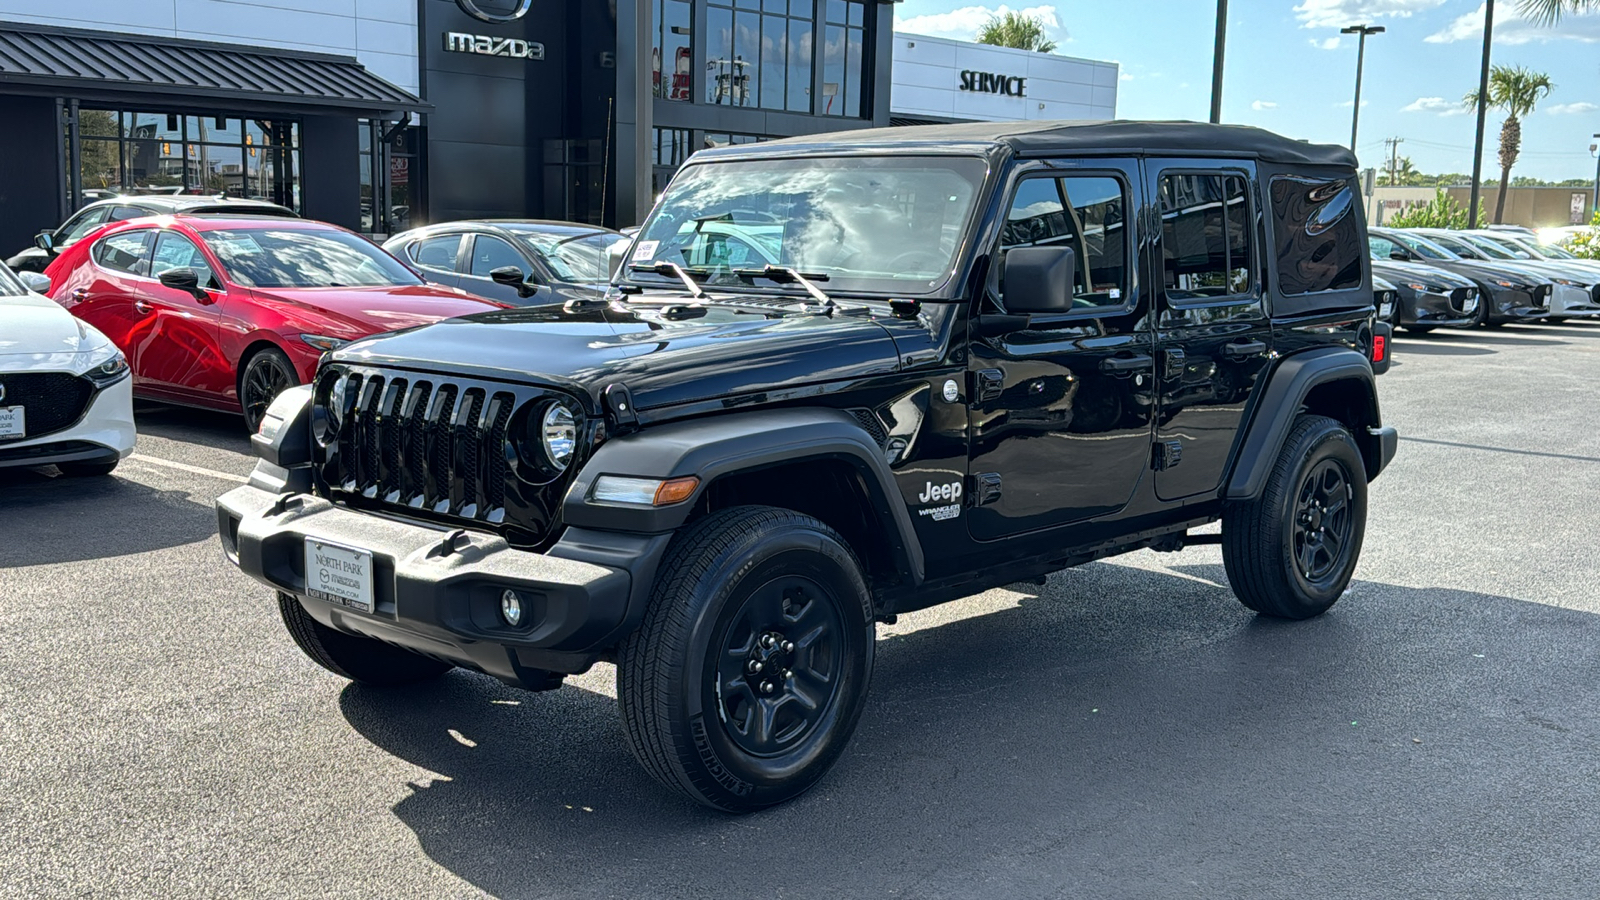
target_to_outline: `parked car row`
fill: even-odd
[[[1567,319],[1600,316],[1600,261],[1583,260],[1556,246],[1541,243],[1535,235],[1500,229],[1458,230],[1430,229],[1398,229],[1374,227],[1367,232],[1374,274],[1394,287],[1396,299],[1389,322],[1412,333],[1424,333],[1440,327],[1496,326],[1515,321],[1561,322]]]

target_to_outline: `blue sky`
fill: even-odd
[[[1338,143],[1349,142],[1356,50],[1353,37],[1339,35],[1340,26],[1361,23],[1385,26],[1387,33],[1368,37],[1357,153],[1365,166],[1384,165],[1384,137],[1403,137],[1399,150],[1425,172],[1470,172],[1475,119],[1459,101],[1478,84],[1483,14],[1482,0],[1230,0],[1223,108],[1224,122],[1262,126],[1296,138]],[[1212,0],[1023,0],[1012,5],[955,0],[904,0],[896,6],[897,29],[968,40],[992,12],[1014,9],[1042,17],[1061,54],[1121,63],[1117,115],[1128,119],[1207,119],[1215,4]],[[1557,28],[1541,28],[1516,17],[1516,0],[1497,3],[1493,63],[1526,66],[1550,74],[1557,89],[1524,124],[1522,153],[1513,174],[1552,179],[1595,177],[1595,160],[1586,149],[1600,130],[1600,12],[1566,16]],[[1491,112],[1486,130],[1485,177],[1498,177],[1496,154],[1501,115]]]

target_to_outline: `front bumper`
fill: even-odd
[[[1489,292],[1487,297],[1480,296],[1480,302],[1490,302],[1487,319],[1491,322],[1502,322],[1538,319],[1550,315],[1550,302],[1551,284],[1541,284],[1528,291],[1499,287]]]
[[[1549,316],[1568,318],[1600,316],[1600,285],[1591,289],[1574,285],[1557,284],[1552,293],[1549,309]]]
[[[65,462],[113,462],[131,455],[135,447],[136,431],[132,408],[132,377],[124,377],[120,381],[95,391],[81,417],[68,427],[30,438],[0,441],[0,467],[20,466],[33,467]]]
[[[280,592],[293,595],[314,618],[329,628],[376,639],[490,674],[514,685],[543,686],[550,672],[582,672],[628,623],[633,577],[627,569],[515,549],[497,535],[436,527],[347,509],[309,494],[278,494],[247,484],[218,499],[219,531],[226,556],[250,576]],[[304,546],[308,537],[372,552],[374,609],[370,614],[306,595]],[[521,626],[509,626],[500,616],[500,597],[506,589],[517,591],[527,612]]]
[[[1450,294],[1427,291],[1414,291],[1409,304],[1402,303],[1399,322],[1403,325],[1438,327],[1467,327],[1476,323],[1478,310],[1477,303],[1483,301],[1477,297],[1472,298],[1470,311],[1460,307],[1467,302],[1464,298],[1454,298]]]

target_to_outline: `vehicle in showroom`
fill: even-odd
[[[1496,326],[1509,322],[1537,320],[1549,315],[1549,299],[1554,287],[1550,278],[1512,264],[1503,264],[1463,255],[1414,229],[1369,228],[1369,242],[1373,256],[1400,262],[1413,262],[1454,273],[1470,280],[1478,289],[1477,325]]]
[[[1386,320],[1410,333],[1423,334],[1440,327],[1472,327],[1478,322],[1478,290],[1473,281],[1445,270],[1412,262],[1400,262],[1390,257],[1394,242],[1372,234],[1369,238],[1375,284],[1380,276],[1393,286],[1396,296],[1391,315]]]
[[[219,498],[219,530],[226,557],[272,589],[289,634],[313,661],[350,680],[389,685],[422,682],[459,665],[538,691],[601,660],[616,661],[622,727],[639,762],[662,783],[718,810],[747,811],[788,800],[812,786],[840,755],[860,715],[873,666],[875,621],[1115,554],[1220,542],[1235,595],[1260,614],[1300,620],[1327,611],[1348,585],[1362,546],[1369,484],[1393,457],[1398,437],[1381,421],[1374,375],[1387,367],[1388,325],[1377,321],[1353,154],[1244,127],[1173,123],[993,123],[857,131],[701,151],[680,170],[644,226],[605,304],[549,305],[473,315],[343,346],[324,359],[314,383],[280,395],[254,443],[261,458],[249,483]],[[701,265],[711,225],[778,229],[778,265]],[[1220,519],[1221,535],[1190,534]]]
[[[113,224],[69,248],[47,271],[52,299],[106,334],[126,355],[133,371],[133,392],[140,398],[241,413],[253,433],[272,400],[284,388],[309,381],[322,354],[361,337],[503,306],[456,290],[428,284],[412,270],[358,234],[328,224],[306,220],[211,215],[143,218]]]
[[[202,196],[167,194],[117,196],[86,205],[55,229],[42,232],[35,237],[35,246],[22,250],[8,260],[8,265],[17,272],[44,272],[55,259],[79,240],[108,224],[146,216],[184,214],[193,215],[216,214],[259,215],[294,218],[296,213],[285,207],[265,201],[237,199],[224,196]]]
[[[597,226],[541,220],[476,220],[452,222],[420,228],[395,236],[383,245],[388,251],[414,264],[430,282],[459,288],[474,294],[516,306],[599,299],[607,291],[612,274],[630,240],[626,235]]]
[[[54,465],[67,476],[100,476],[110,474],[135,447],[130,370],[125,356],[104,334],[73,316],[51,300],[29,288],[42,286],[43,275],[25,272],[21,279],[8,268],[0,265],[0,468]]]
[[[1518,260],[1536,265],[1551,276],[1554,284],[1547,321],[1559,322],[1569,318],[1582,318],[1600,316],[1600,260],[1582,259],[1561,248],[1538,245],[1537,240],[1521,238],[1498,230],[1463,231],[1460,236],[1492,258]]]
[[[1482,260],[1508,266],[1552,283],[1547,305],[1551,314],[1544,320],[1589,315],[1588,309],[1593,305],[1592,290],[1600,279],[1594,272],[1562,263],[1544,261],[1517,255],[1497,242],[1469,231],[1436,229],[1417,229],[1418,233],[1425,235],[1436,243],[1465,258]]]

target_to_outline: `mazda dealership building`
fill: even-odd
[[[1110,117],[1115,104],[1116,66],[894,33],[892,0],[217,0],[154,3],[90,0],[61,4],[0,0],[0,191],[0,252],[12,252],[86,202],[117,193],[179,192],[269,199],[311,216],[381,237],[417,224],[469,217],[535,217],[623,225],[638,222],[678,165],[700,147],[903,122]]]

